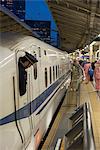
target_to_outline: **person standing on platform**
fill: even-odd
[[[97,61],[91,63],[91,68],[93,71],[92,77],[91,75],[90,77],[90,81],[93,81],[95,84],[94,74],[95,64]]]
[[[87,62],[84,66],[85,75],[86,81],[86,85],[90,80],[90,76],[88,72],[89,72],[89,68],[91,67],[91,63],[89,62]]]
[[[90,81],[93,81],[94,70],[95,66],[95,62],[93,62],[92,61],[91,66],[89,69]]]
[[[100,60],[96,62],[95,65],[94,73],[95,83],[95,87],[100,97]]]
[[[95,67],[95,64],[97,61],[93,62],[92,61],[91,66],[94,71]]]

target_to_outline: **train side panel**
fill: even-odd
[[[53,116],[63,96],[66,91],[66,87],[68,87],[70,80],[70,67],[68,57],[68,55],[50,46],[31,37],[28,37],[27,40],[22,39],[19,44],[13,46],[12,51],[10,49],[6,49],[5,53],[9,53],[7,57],[3,58],[0,64],[0,110],[1,118],[0,122],[1,124],[0,131],[0,135],[3,140],[0,140],[3,150],[10,149],[20,150],[25,149],[29,150],[30,146],[33,150],[37,149],[41,140],[45,134],[49,126]],[[37,58],[38,62],[34,64],[30,67],[26,69],[27,77],[26,93],[20,96],[19,89],[19,67],[18,69],[19,58],[24,56],[26,51],[32,55]],[[10,148],[11,144],[13,146]]]
[[[13,77],[14,75],[16,79],[16,70],[15,57],[15,53],[9,52],[11,51],[5,48],[0,47],[0,50],[1,48],[3,52],[2,55],[3,58],[4,53],[8,53],[8,56],[0,62],[0,118],[5,118],[5,119],[0,120],[0,149],[5,150],[12,149],[12,150],[16,148],[17,149],[19,149],[21,147],[22,143],[20,137],[20,136],[16,127],[16,126],[15,122],[9,123],[8,123],[10,118],[8,118],[8,121],[5,117],[14,112],[15,112],[14,103],[14,96],[13,81]],[[10,117],[12,117],[11,115]]]

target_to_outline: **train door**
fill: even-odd
[[[26,52],[22,51],[18,51],[16,54],[17,66],[18,86],[18,102],[17,109],[20,111],[17,111],[18,118],[18,122],[21,132],[24,143],[26,145],[30,142],[31,138],[32,128],[31,109],[32,92],[31,79],[32,78],[31,75],[31,68],[30,57],[29,59],[30,55],[30,54]],[[29,61],[26,61],[27,60]]]
[[[32,68],[32,84],[33,82],[32,91],[33,91],[32,93],[33,95],[32,94],[33,100],[39,96],[40,92],[40,84],[42,84],[38,81],[40,81],[39,76],[40,78],[39,74],[40,70],[40,63],[39,52],[38,54],[39,48],[36,46],[32,46],[31,49],[32,52],[33,50],[34,56],[38,61],[38,63],[36,63],[32,66],[31,70]],[[40,118],[39,119],[39,115],[35,115],[38,113],[36,111],[33,115],[32,113],[33,126],[36,127],[38,122]]]
[[[40,93],[40,87],[39,83],[40,85],[39,80],[39,66],[40,68],[39,61],[37,64],[36,62],[33,66],[33,73],[32,71],[33,75],[33,84],[36,86],[33,86],[33,94],[34,100]],[[34,47],[35,51],[34,49],[34,53],[35,59],[36,57],[38,61],[39,60],[38,49],[38,47]]]

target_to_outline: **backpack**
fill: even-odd
[[[88,74],[91,76],[89,77],[93,77],[94,71],[91,66],[88,71]]]

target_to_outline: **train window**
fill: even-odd
[[[44,50],[44,55],[46,55],[46,50]]]
[[[56,80],[58,75],[57,71],[58,71],[57,66],[56,65]]]
[[[59,76],[59,64],[58,66],[58,78]]]
[[[52,82],[52,73],[51,66],[49,72],[50,70],[50,85]]]
[[[26,92],[27,76],[27,72],[25,71],[25,67],[23,66],[21,62],[21,58],[20,58],[18,63],[19,73],[19,90],[20,96],[24,95]]]
[[[34,78],[36,81],[37,77],[37,63],[35,63],[34,66]]]
[[[47,74],[47,68],[45,68],[45,87],[47,87],[48,82],[47,79],[48,81]]]
[[[37,62],[38,62],[36,58],[32,55],[27,52],[25,52],[25,56],[19,58],[18,64],[19,74],[19,90],[20,96],[23,96],[26,92],[27,77],[27,71],[25,69],[29,68],[30,66]]]
[[[55,70],[53,65],[53,81],[55,81]]]
[[[99,52],[97,52],[97,59],[99,59]]]
[[[34,56],[37,60],[37,54],[35,52]]]
[[[41,57],[41,51],[40,47],[38,47],[39,51],[39,57]]]

